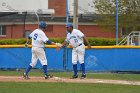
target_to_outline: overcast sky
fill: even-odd
[[[77,0],[80,2],[78,2],[78,6],[79,10],[78,11],[81,15],[81,13],[84,14],[90,12],[90,13],[94,13],[95,11],[95,9],[93,3],[94,0]],[[68,0],[69,2],[69,13],[72,14],[73,14],[73,4],[74,0]]]

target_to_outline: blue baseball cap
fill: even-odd
[[[67,22],[66,27],[72,27],[73,29],[73,24],[72,23],[68,23]]]
[[[39,28],[46,28],[47,26],[46,22],[41,21],[40,23],[39,21]]]

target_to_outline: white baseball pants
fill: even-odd
[[[78,60],[80,64],[84,63],[84,59],[85,51],[85,45],[83,43],[82,45],[75,48],[73,48],[72,53],[72,64],[77,64],[77,62]]]
[[[30,64],[33,68],[36,64],[38,59],[39,59],[39,60],[42,65],[43,67],[43,65],[47,65],[47,61],[45,53],[44,48],[34,47],[32,47],[32,60]]]

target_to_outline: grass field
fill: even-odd
[[[136,85],[128,85],[110,84],[98,84],[80,83],[65,83],[61,82],[57,83],[39,82],[0,82],[0,93],[121,93],[139,93],[140,91],[140,86]],[[140,75],[138,74],[121,74],[103,73],[87,73],[88,78],[101,79],[105,79],[122,80],[127,80],[136,81],[140,81]],[[0,76],[4,75],[5,76],[22,76],[23,71],[0,71]],[[73,72],[49,72],[55,76],[62,77],[71,77],[72,73]],[[43,73],[40,71],[31,71],[30,76],[43,76]]]
[[[35,82],[37,83],[33,82],[32,83],[18,82],[20,83],[14,82],[0,82],[0,93],[121,93],[119,92],[124,93],[139,93],[140,91],[140,86],[121,85],[105,84],[84,84],[68,83],[45,83],[41,82],[43,83]]]

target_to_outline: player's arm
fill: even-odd
[[[68,46],[69,42],[70,41],[66,38],[64,42],[62,43],[62,47]]]
[[[52,45],[56,45],[58,47],[62,47],[62,44],[53,42],[50,40],[46,40],[48,41],[44,42]]]
[[[60,48],[64,47],[68,44],[68,40],[66,39],[61,45],[61,43],[57,43],[53,44]]]
[[[91,47],[91,46],[86,36],[84,35],[83,37],[84,41],[88,46],[89,50]]]
[[[82,32],[78,30],[77,32],[79,36],[79,37],[83,38],[84,42],[87,44],[89,49],[91,48],[91,46],[87,38]]]
[[[56,43],[56,47],[57,46],[60,48],[65,47],[68,43],[69,42],[65,41],[61,44],[62,43]]]
[[[26,39],[26,43],[29,44],[31,37],[29,35]]]
[[[42,33],[42,36],[41,37],[44,43],[47,43],[53,45],[57,45],[55,46],[60,47],[63,46],[59,43],[51,42],[53,41],[49,40],[49,38],[44,34],[46,33]]]
[[[57,44],[55,43],[50,40],[46,40],[48,41],[44,42],[52,45],[53,45]]]
[[[29,41],[30,43],[31,36],[29,35],[26,39],[25,47],[28,47]]]
[[[66,41],[65,40],[62,44],[62,47],[65,47],[68,42]]]

